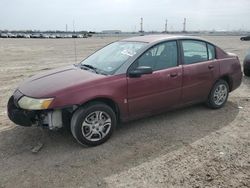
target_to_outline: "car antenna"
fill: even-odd
[[[74,46],[75,60],[75,64],[77,64],[77,54],[76,41],[75,37],[77,36],[74,36],[73,36],[74,40]],[[74,35],[75,35],[75,22],[73,19],[73,31]]]

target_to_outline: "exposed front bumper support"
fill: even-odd
[[[43,120],[44,121],[41,123],[46,124],[48,125],[50,130],[58,129],[63,127],[62,116],[62,111],[60,110],[56,110],[52,111],[49,111]]]

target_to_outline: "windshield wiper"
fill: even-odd
[[[97,69],[98,68],[93,67],[92,65],[86,64],[82,64],[80,65],[82,69],[84,67],[88,69],[94,70],[94,72],[98,74],[99,73]]]
[[[96,74],[108,75],[110,74],[105,73],[97,68],[91,65],[87,64],[80,64],[80,67],[86,69],[86,70],[90,70],[90,69],[94,71]]]

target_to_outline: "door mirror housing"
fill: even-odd
[[[141,75],[146,74],[152,74],[153,72],[152,68],[147,66],[140,66],[135,69],[130,71],[129,73],[129,77],[141,77]]]

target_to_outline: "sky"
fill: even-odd
[[[175,31],[182,30],[184,16],[187,20],[187,30],[191,31],[196,30],[217,30],[221,31],[238,30],[250,30],[250,0],[149,0],[71,0],[0,0],[0,30],[8,29],[9,30],[24,30],[28,29],[37,30],[66,30],[66,23],[68,30],[73,30],[73,21],[75,24],[75,30],[98,31],[115,29],[125,31],[140,31],[140,18],[143,17],[144,21],[144,31],[163,31],[165,27],[165,20],[168,19],[168,31]]]

